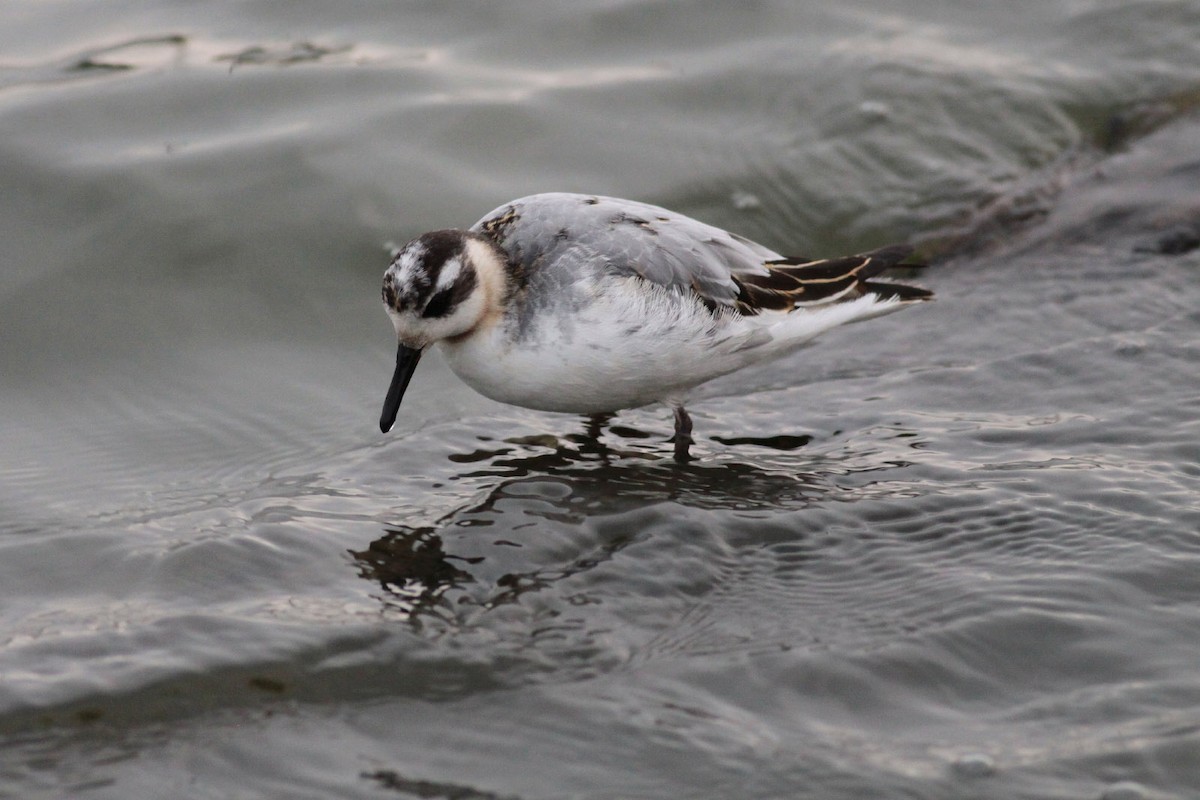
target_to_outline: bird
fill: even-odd
[[[597,415],[659,403],[669,405],[674,415],[673,457],[680,464],[690,462],[693,424],[685,406],[690,390],[712,379],[789,353],[834,327],[875,317],[932,299],[934,293],[918,286],[875,280],[882,271],[902,264],[912,251],[908,245],[892,245],[847,257],[820,259],[782,255],[747,238],[655,205],[600,195],[554,192],[531,195],[500,205],[469,228],[435,230],[416,237],[395,252],[383,276],[382,299],[397,336],[396,364],[380,417],[380,431],[389,432],[422,353],[436,344],[451,370],[470,387],[493,400],[530,409]]]

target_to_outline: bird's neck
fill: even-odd
[[[482,299],[479,317],[474,326],[461,336],[465,336],[494,324],[502,317],[513,288],[513,277],[510,273],[506,256],[496,245],[483,238],[467,237],[465,244],[466,257],[474,270],[477,283],[475,291]]]

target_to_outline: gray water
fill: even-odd
[[[1200,36],[1200,4],[1189,2],[880,3],[851,0],[827,7],[795,3],[7,3],[0,42],[0,796],[106,798],[1104,798],[1200,797]],[[391,436],[376,428],[395,343],[377,294],[389,247],[427,229],[466,225],[507,199],[543,190],[588,191],[656,202],[795,254],[840,255],[896,241],[914,241],[933,266],[908,278],[937,291],[937,302],[833,333],[805,352],[710,384],[692,404],[699,460],[683,469],[670,462],[668,409],[626,411],[590,432],[585,420],[497,405],[464,388],[435,356],[423,360]]]

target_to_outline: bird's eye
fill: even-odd
[[[449,287],[439,292],[432,297],[426,305],[421,314],[422,318],[443,317],[449,309],[452,299],[452,287]]]

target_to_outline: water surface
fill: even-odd
[[[855,3],[820,10],[799,5],[651,2],[292,5],[16,3],[0,36],[0,443],[0,795],[17,797],[826,798],[1184,798],[1200,790],[1200,351],[1200,123],[1200,5],[1185,2]],[[938,292],[938,302],[833,333],[808,351],[710,384],[692,404],[699,460],[685,469],[671,464],[667,409],[626,411],[604,424],[496,405],[464,388],[437,358],[424,359],[391,436],[375,428],[394,346],[377,294],[388,247],[427,229],[469,224],[504,200],[539,190],[591,191],[660,203],[790,252],[832,256],[908,239],[934,264],[914,279]]]

